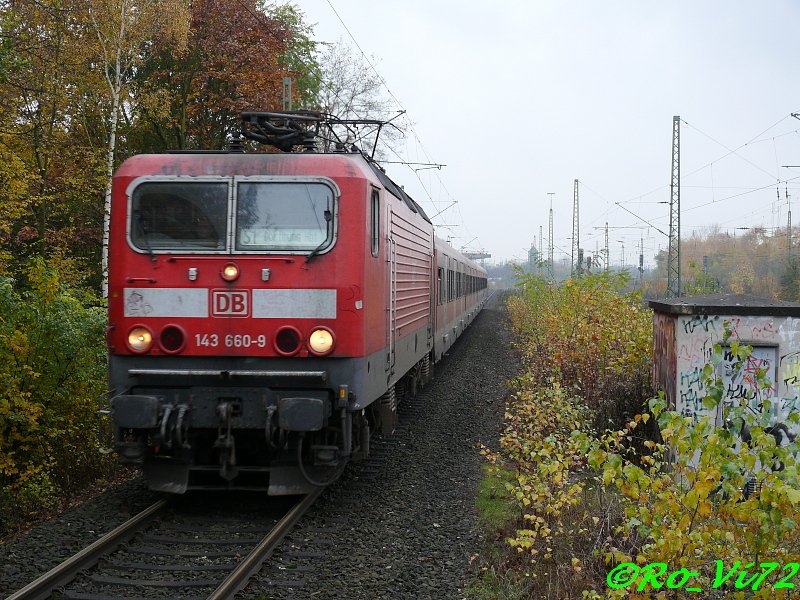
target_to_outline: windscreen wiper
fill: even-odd
[[[142,215],[140,211],[136,211],[136,216],[137,222],[142,232],[142,241],[144,242],[145,248],[143,248],[147,251],[150,258],[153,263],[157,262],[157,259],[147,237],[149,233],[143,219]]]
[[[326,235],[326,239],[309,254],[306,258],[304,262],[308,264],[314,256],[317,256],[323,248],[327,246],[329,242]],[[327,208],[324,212],[324,217],[325,221],[329,224],[332,218],[332,212]]]

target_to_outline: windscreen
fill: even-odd
[[[238,251],[259,250],[314,251],[322,248],[333,239],[332,223],[333,191],[323,183],[283,182],[239,182],[237,190],[237,204],[235,245]]]
[[[130,232],[132,245],[145,251],[162,250],[200,250],[217,251],[226,249],[228,199],[228,184],[224,182],[187,182],[165,181],[142,183],[133,191]]]

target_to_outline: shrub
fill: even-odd
[[[33,261],[27,273],[27,289],[8,277],[0,279],[0,509],[6,526],[10,519],[54,503],[58,497],[92,481],[109,467],[110,459],[102,457],[98,450],[105,444],[106,427],[98,411],[105,402],[106,368],[104,341],[105,315],[95,300],[63,284],[55,270],[39,260]]]
[[[716,427],[713,417],[697,419],[667,410],[663,395],[649,399],[646,408],[640,399],[650,397],[651,316],[632,294],[621,294],[623,278],[604,276],[571,280],[557,287],[535,278],[522,276],[522,293],[509,301],[509,310],[527,371],[515,381],[515,393],[507,404],[506,423],[499,453],[483,452],[497,464],[517,473],[506,485],[520,516],[505,539],[516,555],[506,560],[531,572],[527,585],[532,597],[576,597],[583,585],[585,597],[678,597],[679,592],[666,585],[667,575],[654,579],[643,575],[645,564],[658,563],[680,580],[687,576],[692,588],[704,590],[704,597],[778,597],[777,580],[788,575],[780,565],[800,562],[800,540],[796,533],[800,494],[797,439],[792,435],[774,435],[771,400],[760,398],[762,410],[723,403],[723,344],[738,360],[733,369],[740,368],[752,349],[725,335],[702,372],[706,408],[713,414],[722,413],[725,427]],[[609,589],[606,584],[622,563],[624,576],[635,573],[623,589]],[[614,426],[598,437],[590,423],[607,423],[610,417]],[[771,384],[759,370],[755,389],[768,389]],[[788,423],[800,425],[800,415],[792,414]]]
[[[588,426],[590,412],[581,399],[573,396],[556,382],[546,388],[531,388],[529,377],[521,377],[514,382],[515,392],[507,404],[505,430],[500,439],[501,451],[495,454],[484,448],[483,453],[494,465],[503,467],[516,475],[506,482],[508,494],[519,515],[505,541],[516,552],[519,571],[534,574],[525,581],[529,594],[538,596],[546,590],[550,597],[571,597],[592,583],[592,568],[602,568],[602,563],[595,560],[592,554],[596,545],[592,532],[595,528],[590,509],[596,510],[594,493],[579,474],[585,465],[583,444],[589,433]]]
[[[552,379],[582,398],[595,416],[597,429],[604,429],[611,422],[619,426],[641,410],[645,400],[652,395],[652,312],[644,307],[639,292],[623,293],[629,282],[628,273],[605,273],[566,280],[562,285],[551,284],[531,275],[520,274],[518,283],[521,293],[509,300],[509,313],[533,387],[546,387]]]
[[[775,597],[776,590],[767,585],[786,573],[779,571],[764,584],[755,585],[767,562],[796,562],[800,556],[800,541],[796,534],[796,516],[800,501],[796,440],[780,445],[770,431],[771,400],[763,399],[763,411],[756,413],[743,404],[730,406],[723,404],[722,346],[716,343],[711,361],[703,369],[703,384],[707,394],[702,402],[709,411],[722,407],[726,427],[716,427],[710,415],[697,420],[666,409],[663,397],[651,399],[650,408],[659,424],[664,443],[645,442],[653,453],[637,458],[628,449],[643,414],[621,430],[607,433],[600,441],[585,441],[590,465],[602,473],[602,484],[623,497],[625,517],[617,530],[618,541],[607,548],[608,563],[665,563],[672,572],[682,568],[693,575],[693,585],[703,589],[750,597]],[[734,368],[740,368],[752,349],[733,340],[729,350],[739,359]],[[761,372],[757,372],[758,388],[765,389],[770,385]],[[721,587],[723,576],[731,568],[733,576]],[[800,415],[792,414],[788,420],[795,425],[800,422]],[[750,431],[747,441],[741,437],[742,429]],[[729,330],[723,340],[728,343]]]

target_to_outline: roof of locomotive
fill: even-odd
[[[384,187],[391,193],[402,200],[415,212],[419,213],[427,222],[432,224],[431,220],[420,206],[406,193],[402,187],[396,184],[379,168],[373,162],[368,162],[373,171],[378,177]]]
[[[136,155],[124,161],[117,171],[115,177],[163,176],[268,175],[314,175],[334,178],[375,177],[383,187],[430,223],[430,219],[419,205],[398,185],[390,179],[382,169],[359,153],[336,152],[332,153],[258,153],[199,151],[177,151],[164,153]]]

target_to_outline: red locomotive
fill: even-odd
[[[297,494],[330,481],[348,459],[368,454],[370,430],[393,430],[398,399],[429,378],[433,361],[438,360],[480,310],[486,297],[486,271],[435,237],[432,224],[421,208],[371,161],[358,151],[282,153],[228,151],[135,156],[124,163],[114,177],[111,216],[108,341],[116,447],[123,462],[141,464],[151,489],[175,493],[210,487],[269,489],[270,494]],[[289,114],[251,113],[245,116],[245,136],[286,149],[298,143],[312,150],[309,131]],[[299,131],[299,138],[283,135]]]

